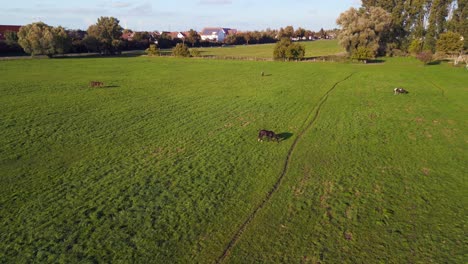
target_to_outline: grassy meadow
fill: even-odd
[[[394,58],[374,64],[260,62],[137,57],[133,58],[85,58],[0,61],[0,263],[99,263],[103,262],[150,263],[466,263],[467,153],[467,109],[468,71],[445,64],[425,66],[410,58]],[[271,129],[283,135],[281,143],[257,142],[257,129]],[[396,85],[409,90],[407,95],[392,95]],[[106,87],[88,88],[90,80],[103,81]],[[232,48],[209,48],[226,52]]]
[[[273,59],[273,52],[275,44],[261,44],[255,45],[241,45],[221,47],[197,48],[200,52],[201,56],[219,57],[223,58],[225,57],[232,58],[248,58],[269,59]],[[299,42],[306,47],[306,52],[305,57],[315,57],[335,55],[345,52],[345,51],[339,44],[337,40],[320,40],[316,41],[311,41]],[[170,50],[161,51],[165,54],[169,54]]]

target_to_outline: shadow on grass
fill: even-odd
[[[145,54],[143,51],[131,51],[129,52],[125,52],[121,54],[106,55],[95,53],[87,53],[73,54],[57,55],[52,58],[53,59],[67,59],[71,58],[78,59],[83,59],[104,58],[128,58],[139,57]]]
[[[86,88],[93,89],[106,89],[117,88],[121,87],[118,85],[109,85],[99,86],[93,87],[88,85]]]
[[[440,65],[441,64],[441,60],[437,60],[435,61],[433,61],[426,64],[428,65]]]
[[[280,139],[280,141],[283,141],[288,139],[292,137],[293,135],[293,133],[287,132],[284,132],[277,134]]]
[[[382,59],[373,59],[371,60],[367,60],[367,63],[370,64],[384,63],[386,61]]]

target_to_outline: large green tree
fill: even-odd
[[[186,39],[187,42],[191,44],[192,48],[193,47],[198,44],[201,40],[201,36],[198,33],[198,32],[192,29],[190,29],[187,34]]]
[[[71,42],[70,39],[63,28],[61,27],[54,28],[42,22],[39,22],[30,24],[21,27],[18,33],[18,41],[19,45],[23,48],[26,53],[33,55],[46,55],[51,57],[55,54],[62,54],[68,52],[71,46]]]
[[[87,33],[89,38],[88,41],[94,44],[95,43],[94,39],[98,40],[98,44],[99,52],[105,54],[113,54],[119,51],[121,43],[121,37],[123,32],[123,28],[119,24],[119,20],[113,17],[100,17],[96,24],[92,25],[88,28]]]
[[[379,51],[384,52],[386,43],[380,38],[386,34],[387,34],[392,20],[390,14],[380,7],[372,7],[368,8],[361,8],[359,9],[351,8],[340,15],[336,22],[342,28],[338,36],[339,43],[345,48],[348,54],[352,56],[354,52],[357,52],[359,47],[364,47],[370,50],[375,56]]]

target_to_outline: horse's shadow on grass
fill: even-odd
[[[121,86],[117,85],[111,85],[95,86],[96,87],[90,86],[89,85],[85,88],[98,89],[107,89],[114,88],[118,88]]]
[[[282,141],[286,140],[292,137],[293,135],[293,133],[287,132],[284,132],[277,134],[281,142]]]

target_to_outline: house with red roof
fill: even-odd
[[[19,32],[21,26],[13,25],[0,25],[0,40],[4,40],[5,38],[5,32],[10,31],[15,32]]]
[[[172,39],[180,39],[184,40],[186,38],[186,34],[183,32],[170,32],[169,35],[170,35]]]

